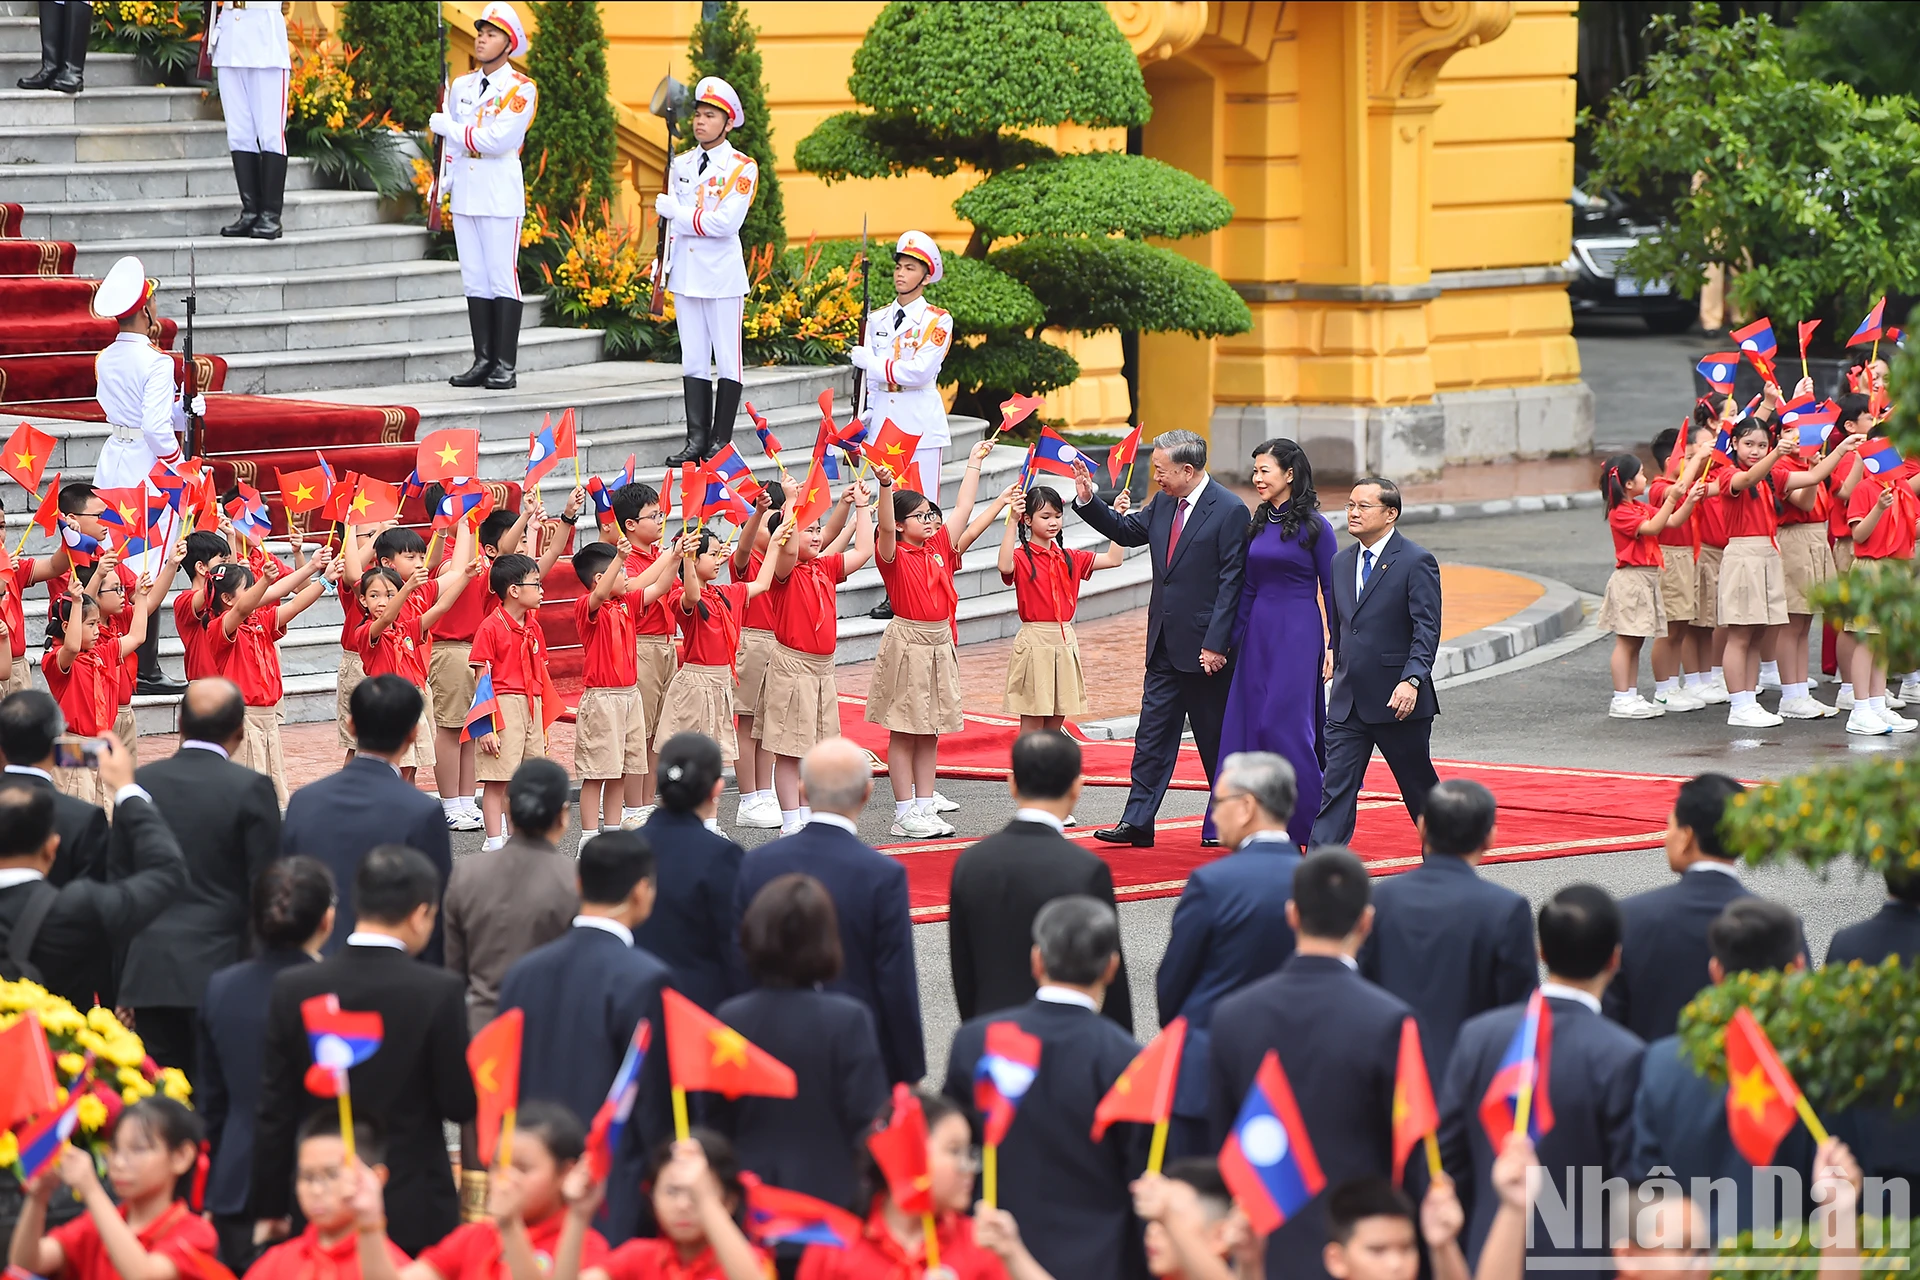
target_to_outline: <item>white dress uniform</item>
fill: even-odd
[[[862,344],[853,361],[865,371],[865,409],[861,416],[872,435],[887,421],[922,440],[915,456],[928,496],[937,502],[943,449],[951,441],[946,412],[938,387],[940,371],[955,335],[951,314],[927,301],[923,294],[906,303],[897,300],[870,313]],[[919,260],[929,267],[928,284],[940,281],[944,266],[937,245],[922,232],[908,231],[899,238],[895,253]]]
[[[669,283],[674,299],[685,375],[706,378],[716,369],[719,378],[741,381],[743,302],[749,287],[739,232],[754,198],[758,177],[756,161],[722,139],[711,148],[693,148],[672,161],[672,192],[679,209],[669,223]]]
[[[211,60],[215,69],[230,151],[284,153],[290,57],[285,18],[279,0],[223,0],[214,23]]]
[[[517,272],[521,225],[525,211],[525,191],[520,152],[538,106],[538,90],[533,80],[506,64],[490,74],[477,70],[457,78],[451,86],[448,117],[443,154],[442,185],[449,193],[465,295],[480,298],[521,298]]]
[[[150,488],[149,476],[156,462],[178,463],[184,454],[179,436],[188,426],[187,410],[175,388],[173,358],[157,349],[145,333],[123,331],[96,356],[96,397],[112,430],[96,462],[93,484],[97,488]],[[139,259],[129,256],[117,260],[94,293],[93,312],[105,318],[124,319],[137,313],[153,292]],[[157,547],[127,563],[136,572],[150,571],[160,551]],[[195,408],[204,412],[203,399]]]

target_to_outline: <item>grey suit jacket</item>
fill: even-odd
[[[501,983],[508,969],[525,954],[563,935],[570,927],[579,903],[576,861],[551,845],[514,834],[500,848],[463,857],[455,866],[444,899],[446,967],[465,981],[470,1034],[475,1033],[495,1016]]]

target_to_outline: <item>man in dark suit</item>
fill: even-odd
[[[1224,759],[1214,789],[1212,810],[1222,841],[1235,852],[1193,870],[1174,911],[1170,937],[1156,977],[1159,1018],[1163,1026],[1182,1016],[1189,1020],[1167,1149],[1176,1156],[1210,1154],[1207,1097],[1208,1030],[1215,1004],[1223,997],[1275,971],[1293,953],[1295,938],[1287,919],[1294,870],[1303,859],[1286,826],[1297,799],[1297,781],[1290,762],[1275,753],[1244,752]]]
[[[1277,972],[1219,1001],[1212,1016],[1208,1092],[1212,1148],[1217,1150],[1230,1132],[1267,1051],[1276,1050],[1330,1188],[1357,1177],[1391,1177],[1393,1099],[1402,1029],[1411,1012],[1404,1003],[1360,977],[1354,959],[1372,924],[1369,877],[1362,863],[1347,849],[1316,850],[1297,866],[1287,916],[1296,936],[1295,952]],[[1269,1276],[1324,1277],[1325,1221],[1319,1196],[1268,1237],[1266,1267]]]
[[[1057,898],[1082,893],[1112,905],[1115,901],[1111,870],[1104,861],[1064,837],[1064,824],[1080,795],[1082,755],[1078,744],[1062,732],[1052,731],[1023,734],[1012,747],[1010,787],[1015,807],[1014,819],[1001,831],[964,850],[951,869],[949,943],[953,988],[962,1020],[1026,1004],[1036,990],[1031,961],[1033,922],[1043,906]],[[1105,995],[1101,1013],[1132,1034],[1132,1008],[1124,957]]]
[[[1676,883],[1629,897],[1621,903],[1623,922],[1623,965],[1603,997],[1604,1013],[1649,1043],[1675,1032],[1680,1010],[1710,981],[1708,928],[1730,902],[1749,895],[1739,878],[1734,859],[1723,844],[1720,828],[1728,799],[1746,789],[1737,781],[1723,774],[1705,773],[1682,783],[1667,825],[1665,848],[1668,865],[1679,877]]]
[[[304,1078],[312,1060],[300,1006],[308,998],[332,993],[345,1010],[378,1012],[383,1018],[383,1039],[373,1056],[349,1071],[354,1114],[375,1124],[387,1139],[389,1234],[397,1245],[414,1255],[460,1225],[459,1201],[449,1168],[443,1123],[472,1121],[477,1103],[465,1055],[468,1039],[463,983],[437,966],[412,963],[433,937],[442,887],[436,867],[421,852],[398,844],[375,845],[358,860],[354,888],[360,916],[343,949],[317,964],[291,967],[275,978],[268,1017],[256,1127],[250,1206],[257,1222],[288,1219],[300,1122],[316,1106],[333,1105],[308,1093]]]
[[[189,875],[188,889],[128,945],[119,991],[119,1003],[135,1010],[135,1028],[151,1056],[162,1065],[178,1067],[195,1080],[195,1014],[213,972],[244,959],[248,949],[249,893],[256,876],[278,855],[281,817],[271,778],[228,760],[245,735],[245,705],[238,686],[217,676],[191,683],[181,704],[181,747],[174,756],[149,763],[136,772],[136,781],[150,793],[185,854]]]
[[[1358,798],[1368,764],[1376,746],[1393,773],[1410,817],[1418,822],[1427,794],[1438,780],[1429,755],[1432,723],[1438,712],[1432,668],[1439,644],[1442,601],[1438,563],[1432,554],[1396,530],[1403,499],[1397,484],[1382,477],[1368,477],[1355,483],[1346,508],[1347,530],[1357,540],[1334,556],[1332,614],[1328,621],[1335,661],[1325,726],[1326,770],[1321,806],[1312,831],[1309,847],[1348,842],[1355,829]]]
[[[522,957],[508,971],[500,989],[500,1010],[521,1009],[526,1020],[520,1078],[522,1097],[563,1103],[584,1120],[591,1120],[605,1098],[640,1019],[649,1018],[656,1038],[643,1067],[635,1108],[617,1151],[600,1227],[611,1241],[625,1241],[637,1229],[647,1155],[655,1143],[671,1131],[659,992],[673,977],[663,962],[634,944],[635,931],[647,920],[655,901],[655,856],[641,834],[623,831],[602,833],[582,848],[578,859],[579,907],[568,932]]]
[[[1000,1203],[1018,1206],[1021,1238],[1040,1266],[1053,1276],[1145,1277],[1140,1226],[1133,1214],[1128,1184],[1145,1166],[1141,1126],[1114,1125],[1097,1144],[1088,1140],[1097,1104],[1139,1051],[1131,1036],[1097,1016],[1104,995],[1120,968],[1119,924],[1114,907],[1091,896],[1073,895],[1050,901],[1033,920],[1029,966],[1038,984],[1034,998],[1021,1006],[971,1019],[958,1029],[950,1052],[944,1092],[969,1115],[978,1142],[986,1119],[975,1108],[975,1072],[985,1051],[989,1025],[1009,1022],[1040,1042],[1039,1067],[999,1150]]]
[[[1362,974],[1408,1003],[1419,1020],[1425,1052],[1437,1072],[1447,1062],[1459,1027],[1473,1016],[1524,998],[1538,982],[1530,907],[1524,896],[1479,878],[1474,869],[1494,842],[1497,801],[1486,787],[1468,779],[1449,779],[1432,788],[1418,823],[1424,854],[1420,867],[1381,882],[1374,891],[1375,925],[1358,958]]]
[[[1097,496],[1091,474],[1083,461],[1075,462],[1075,511],[1093,528],[1122,546],[1149,546],[1152,565],[1145,674],[1127,803],[1120,823],[1095,835],[1108,843],[1152,847],[1156,815],[1174,770],[1184,728],[1189,721],[1210,783],[1214,776],[1230,682],[1231,641],[1245,558],[1246,504],[1206,475],[1207,443],[1192,431],[1169,431],[1152,441],[1152,476],[1158,493],[1142,512],[1119,514]]]
[[[452,872],[451,848],[444,810],[435,799],[402,778],[394,761],[404,754],[417,735],[423,698],[419,690],[400,676],[388,675],[364,679],[350,697],[349,714],[359,753],[340,771],[301,788],[290,797],[282,830],[281,851],[313,855],[329,865],[339,886],[338,921],[327,954],[336,954],[356,925],[356,907],[350,887],[356,885],[359,862],[372,847],[397,842],[419,850],[437,868],[442,894]],[[437,913],[435,931],[420,959],[436,966],[443,962],[443,941]]]
[[[130,855],[130,874],[109,884],[83,877],[56,888],[46,880],[57,853],[54,793],[34,780],[10,774],[0,779],[0,977],[32,979],[81,1009],[92,1007],[97,992],[110,1001],[111,959],[118,942],[148,925],[186,887],[187,869],[178,845],[144,790],[132,782],[131,757],[110,736],[102,742],[99,772],[102,789],[114,796],[116,828]]]
[[[1634,1142],[1629,1180],[1647,1178],[1658,1167],[1684,1187],[1700,1186],[1696,1179],[1731,1179],[1731,1212],[1727,1197],[1715,1194],[1705,1206],[1712,1216],[1712,1240],[1725,1239],[1753,1226],[1756,1219],[1754,1168],[1732,1143],[1727,1122],[1727,1086],[1697,1074],[1677,1035],[1671,1033],[1649,1043],[1634,1104]],[[1795,971],[1806,966],[1804,942],[1797,916],[1785,906],[1758,898],[1742,897],[1728,904],[1708,927],[1710,981],[1716,985],[1735,972]],[[1797,1169],[1803,1187],[1810,1181],[1815,1145],[1803,1125],[1795,1125],[1776,1151],[1771,1164]],[[1785,1214],[1805,1211],[1798,1201],[1784,1207],[1778,1202],[1770,1209],[1772,1223],[1787,1221]]]
[[[890,1082],[918,1082],[926,1069],[906,874],[899,861],[877,852],[858,838],[857,819],[872,794],[872,772],[867,752],[846,738],[832,738],[815,745],[801,761],[803,797],[812,819],[800,831],[759,846],[746,854],[736,890],[736,911],[740,915],[765,883],[788,872],[803,872],[820,880],[835,903],[844,961],[843,975],[828,988],[856,997],[871,1008]]]
[[[42,689],[24,689],[0,701],[0,753],[6,758],[5,773],[42,786],[54,799],[55,829],[61,838],[47,881],[58,888],[78,878],[108,880],[109,825],[105,808],[57,791],[52,778],[54,740],[65,732],[64,719],[56,701]]]
[[[1889,955],[1898,956],[1902,965],[1911,965],[1920,955],[1920,875],[1891,867],[1883,873],[1889,897],[1874,916],[1841,929],[1832,936],[1825,965],[1845,964],[1857,958],[1867,965],[1878,965]]]
[[[1588,1179],[1624,1178],[1631,1163],[1634,1101],[1645,1046],[1642,1040],[1600,1015],[1600,995],[1619,966],[1621,919],[1612,896],[1594,885],[1576,884],[1559,891],[1539,910],[1539,952],[1549,972],[1541,993],[1551,1021],[1551,1049],[1545,1085],[1533,1105],[1549,1099],[1554,1123],[1539,1139],[1536,1156],[1561,1203],[1576,1204]],[[1435,1056],[1436,1073],[1444,1071],[1439,1092],[1441,1156],[1469,1219],[1464,1246],[1470,1259],[1477,1258],[1501,1202],[1493,1184],[1493,1163],[1499,1152],[1479,1118],[1480,1107],[1526,1014],[1525,993],[1514,1003],[1474,1016],[1462,1026],[1450,1061]],[[1530,1228],[1530,1257],[1582,1257],[1580,1238],[1557,1238],[1548,1220],[1537,1216]],[[1598,1254],[1594,1272],[1611,1272],[1608,1258]]]

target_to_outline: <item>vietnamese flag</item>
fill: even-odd
[[[107,510],[103,514],[103,518],[119,527],[135,531],[136,537],[142,529],[145,509],[145,497],[144,486],[111,489],[96,489],[95,493],[106,505]]]
[[[806,530],[831,507],[833,500],[831,489],[820,457],[815,455],[804,482],[795,493],[793,521],[797,529]]]
[[[889,1192],[899,1210],[911,1216],[932,1213],[931,1181],[928,1166],[928,1131],[922,1106],[907,1084],[901,1083],[894,1086],[891,1111],[887,1123],[867,1137],[867,1147],[886,1180]]]
[[[1000,424],[996,429],[995,434],[1011,430],[1038,410],[1044,402],[1044,396],[1016,394],[999,406],[1002,416]]]
[[[1108,465],[1110,477],[1115,483],[1119,483],[1123,472],[1133,465],[1142,438],[1143,426],[1136,426],[1123,440],[1109,450]]]
[[[358,477],[350,500],[347,504],[345,518],[349,524],[368,525],[396,519],[400,511],[401,499],[400,488],[396,485],[363,475]]]
[[[315,510],[323,506],[330,495],[330,483],[325,470],[319,466],[290,472],[276,470],[284,508],[290,515]]]
[[[493,1019],[469,1042],[466,1054],[477,1098],[476,1131],[478,1153],[482,1167],[492,1167],[504,1127],[509,1133],[518,1102],[525,1011],[515,1007]]]
[[[37,430],[22,420],[4,445],[4,455],[0,457],[0,469],[30,492],[38,493],[40,481],[57,440],[51,435]]]
[[[1096,1106],[1091,1134],[1092,1141],[1100,1142],[1110,1125],[1116,1122],[1158,1124],[1169,1120],[1187,1029],[1187,1021],[1183,1015],[1173,1020],[1133,1059]]]
[[[680,492],[683,524],[692,524],[699,521],[702,501],[705,493],[705,485],[696,478],[703,470],[702,465],[689,461],[682,464],[680,470]]]
[[[479,433],[477,429],[446,428],[432,432],[419,441],[414,474],[423,483],[475,477],[478,473]]]
[[[1804,371],[1810,341],[1813,334],[1820,324],[1822,320],[1817,319],[1797,323],[1799,347]]]
[[[1727,1070],[1729,1082],[1726,1105],[1729,1134],[1739,1152],[1755,1167],[1771,1164],[1778,1145],[1795,1124],[1804,1103],[1801,1092],[1749,1008],[1743,1005],[1735,1014],[1726,1031]]]
[[[790,1098],[798,1096],[795,1072],[672,988],[662,990],[663,1016],[670,1080],[675,1089],[716,1092],[731,1100],[745,1095]]]
[[[57,1089],[59,1085],[51,1052],[36,1013],[28,1011],[0,1035],[0,1131],[12,1128],[20,1122],[50,1111],[58,1105]]]
[[[32,523],[42,528],[48,536],[55,536],[58,526],[58,498],[60,486],[60,473],[55,473],[53,480],[35,512]]]
[[[902,477],[920,446],[921,436],[907,434],[890,419],[885,419],[875,439],[865,449],[866,456],[877,466],[884,466],[893,477]]]
[[[1439,1118],[1417,1026],[1413,1017],[1406,1017],[1402,1025],[1392,1109],[1393,1137],[1393,1178],[1396,1186],[1402,1181],[1407,1157],[1422,1140],[1437,1131]]]

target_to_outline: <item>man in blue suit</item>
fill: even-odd
[[[584,1121],[590,1121],[605,1098],[640,1019],[649,1018],[655,1040],[642,1069],[634,1111],[616,1151],[600,1228],[610,1241],[624,1241],[638,1230],[648,1152],[670,1132],[669,1092],[662,1041],[661,990],[673,981],[669,968],[650,953],[633,945],[634,931],[649,917],[655,901],[655,857],[646,840],[636,832],[604,832],[582,848],[579,857],[580,908],[567,934],[528,953],[509,968],[499,991],[500,1012],[519,1007],[526,1017],[520,1079],[522,1097],[563,1103]]]
[[[1149,546],[1153,569],[1145,673],[1127,803],[1119,824],[1095,833],[1104,842],[1151,848],[1157,812],[1174,771],[1184,727],[1190,721],[1208,781],[1213,781],[1231,678],[1230,643],[1239,598],[1245,554],[1247,509],[1238,497],[1206,477],[1207,443],[1192,431],[1169,431],[1152,441],[1152,476],[1159,493],[1141,513],[1120,514],[1099,498],[1085,462],[1075,462],[1075,511],[1092,527],[1121,546]],[[1217,846],[1209,821],[1202,843]]]
[[[424,853],[439,873],[442,896],[453,867],[444,811],[435,799],[402,778],[395,761],[406,753],[418,732],[423,699],[419,690],[398,675],[383,675],[363,680],[350,697],[349,714],[359,753],[342,770],[299,789],[291,796],[281,829],[280,849],[283,854],[307,853],[327,864],[336,881],[338,898],[335,929],[324,953],[332,956],[344,946],[356,923],[352,890],[361,860],[369,850],[381,844],[400,843]],[[444,962],[443,929],[436,902],[434,932],[421,961],[438,966]]]
[[[1330,1189],[1356,1177],[1388,1178],[1392,1171],[1392,1112],[1402,1028],[1411,1012],[1403,1002],[1360,977],[1354,958],[1371,927],[1370,882],[1363,863],[1347,849],[1322,849],[1306,857],[1295,870],[1287,915],[1296,935],[1295,952],[1277,972],[1219,1001],[1212,1018],[1208,1090],[1211,1148],[1222,1146],[1268,1050],[1276,1050]],[[1322,1250],[1326,1240],[1324,1202],[1317,1196],[1267,1238],[1266,1275],[1309,1279],[1326,1275]]]
[[[881,1050],[890,1083],[918,1083],[926,1068],[906,873],[898,861],[874,850],[858,837],[857,819],[873,793],[871,765],[865,751],[846,738],[830,738],[814,746],[802,760],[800,769],[804,803],[811,808],[811,820],[799,831],[748,851],[738,879],[735,915],[742,917],[758,891],[777,876],[799,871],[817,878],[827,889],[837,912],[843,955],[842,975],[828,987],[863,1001],[873,1012]]]
[[[1892,865],[1883,874],[1889,897],[1876,915],[1836,931],[1831,940],[1825,963],[1830,966],[1858,959],[1867,965],[1878,965],[1889,956],[1897,956],[1901,965],[1910,965],[1920,958],[1920,875]]]
[[[1381,477],[1368,477],[1354,484],[1346,509],[1347,529],[1356,541],[1336,554],[1333,563],[1333,616],[1328,619],[1334,653],[1334,669],[1325,727],[1326,765],[1322,803],[1310,837],[1310,847],[1348,842],[1355,830],[1358,794],[1376,746],[1393,773],[1410,817],[1418,822],[1428,793],[1438,780],[1429,756],[1432,722],[1438,711],[1433,685],[1433,666],[1439,642],[1442,601],[1438,563],[1431,553],[1396,531],[1403,498],[1395,482]]]
[[[1547,1076],[1534,1104],[1550,1103],[1553,1123],[1540,1137],[1536,1153],[1544,1175],[1561,1203],[1577,1204],[1590,1179],[1624,1178],[1631,1164],[1634,1102],[1645,1046],[1639,1038],[1600,1015],[1600,996],[1619,965],[1621,921],[1618,905],[1602,888],[1578,883],[1558,891],[1539,911],[1539,950],[1549,974],[1541,990],[1550,1021],[1551,1046]],[[1442,1158],[1469,1218],[1465,1244],[1469,1259],[1477,1259],[1501,1202],[1493,1184],[1493,1162],[1499,1153],[1479,1117],[1480,1107],[1525,1016],[1524,996],[1512,1003],[1471,1018],[1462,1026],[1450,1061],[1433,1056],[1440,1092]],[[1581,1238],[1555,1239],[1547,1221],[1538,1217],[1530,1224],[1528,1254],[1532,1257],[1592,1257],[1594,1273],[1612,1273],[1611,1259],[1603,1250],[1583,1255]]]
[[[1524,896],[1479,878],[1474,869],[1493,843],[1497,808],[1494,795],[1479,782],[1450,778],[1431,789],[1419,822],[1424,855],[1421,867],[1382,881],[1374,891],[1375,925],[1359,957],[1362,974],[1410,1004],[1419,1020],[1424,1048],[1436,1072],[1447,1062],[1460,1026],[1475,1015],[1523,999],[1538,983],[1530,905]]]

